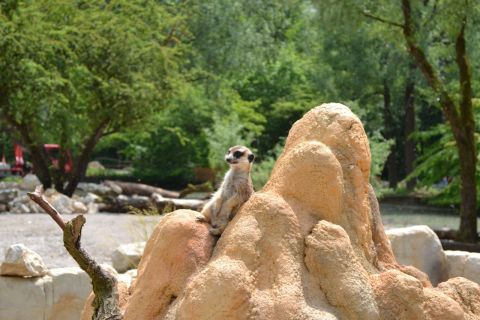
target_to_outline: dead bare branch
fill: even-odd
[[[39,205],[44,211],[50,215],[55,222],[59,225],[63,232],[63,239],[65,248],[82,269],[88,274],[92,281],[93,291],[95,295],[92,305],[94,309],[92,320],[122,320],[123,318],[119,306],[119,298],[117,286],[117,279],[94,260],[81,246],[81,232],[86,220],[84,216],[80,215],[65,223],[61,215],[43,196],[42,187],[38,186],[33,193],[28,193],[30,199]]]
[[[36,203],[48,214],[52,217],[52,218],[62,230],[63,231],[64,230],[66,225],[62,217],[56,209],[47,201],[45,199],[43,196],[43,187],[40,185],[36,187],[34,192],[29,192],[28,195],[30,199]]]

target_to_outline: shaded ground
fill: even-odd
[[[75,266],[76,262],[70,257],[63,246],[62,232],[50,217],[46,214],[0,214],[0,262],[4,259],[5,251],[11,244],[22,243],[41,255],[48,267],[60,267]],[[86,215],[87,222],[83,230],[82,243],[83,247],[100,263],[111,263],[110,257],[112,253],[119,245],[139,241],[145,241],[160,218],[159,216],[149,217],[121,214],[112,214],[101,213],[93,215]],[[66,220],[72,219],[76,215],[63,215]]]

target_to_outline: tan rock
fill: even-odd
[[[168,307],[181,293],[192,275],[205,265],[211,255],[214,243],[213,237],[209,234],[207,225],[196,222],[195,218],[199,213],[189,210],[179,210],[165,216],[159,223],[146,245],[143,257],[138,267],[138,276],[131,290],[132,294],[129,300],[129,305],[125,315],[125,320],[132,319],[153,319],[166,313]],[[158,299],[150,299],[150,297],[158,297]]]
[[[14,244],[8,248],[6,252],[4,261],[0,267],[0,275],[18,276],[31,277],[35,277],[42,276],[48,273],[48,270],[41,257],[35,252],[28,248],[22,244]]]
[[[478,284],[461,277],[449,279],[449,280],[438,285],[438,290],[442,292],[457,302],[464,311],[466,320],[476,320],[480,319],[480,287]]]
[[[444,289],[432,288],[427,276],[417,268],[398,265],[384,231],[375,195],[369,183],[370,155],[367,137],[359,120],[347,107],[337,104],[326,104],[312,110],[294,124],[286,141],[285,149],[275,166],[270,179],[263,190],[253,195],[243,206],[218,240],[212,254],[214,240],[209,235],[205,224],[195,222],[196,211],[181,210],[173,212],[162,219],[148,242],[138,269],[138,276],[127,294],[120,297],[126,302],[125,320],[181,320],[260,319],[265,320],[404,319],[463,319],[465,315],[480,318],[474,299],[480,299],[473,283],[463,280],[457,283],[447,282]],[[81,320],[88,320],[87,310]]]

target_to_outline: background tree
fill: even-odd
[[[53,3],[48,1],[23,2],[9,11],[2,11],[0,18],[1,37],[0,44],[0,112],[12,131],[29,151],[37,175],[47,189],[54,183],[57,190],[71,196],[85,173],[89,157],[99,140],[109,134],[137,126],[144,126],[152,114],[163,106],[162,101],[174,83],[180,81],[178,61],[184,49],[176,35],[180,22],[154,1],[118,1],[107,3],[103,1],[76,2],[64,1]],[[57,168],[53,168],[42,145],[52,141],[59,141],[63,150]],[[74,169],[70,175],[65,174],[64,165],[68,149],[75,153]]]
[[[477,205],[476,172],[477,156],[475,138],[475,123],[473,102],[471,64],[466,44],[474,41],[469,35],[467,29],[472,22],[478,19],[479,5],[468,1],[417,1],[403,0],[398,3],[401,7],[395,6],[379,6],[373,7],[371,2],[367,3],[359,11],[366,17],[399,29],[403,35],[409,52],[431,88],[434,92],[453,133],[459,157],[461,184],[461,198],[459,239],[472,242],[477,240],[477,226],[476,213]],[[428,45],[438,48],[434,51],[428,51]],[[397,12],[401,12],[403,16],[399,18]],[[452,83],[456,77],[457,84]]]

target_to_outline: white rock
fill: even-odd
[[[90,214],[94,214],[98,213],[99,209],[99,205],[95,203],[89,203],[87,206],[87,213]]]
[[[137,242],[135,243],[127,244],[119,246],[112,254],[112,265],[118,272],[122,273],[128,270],[136,268],[143,254],[144,249],[146,242]]]
[[[7,249],[5,256],[5,260],[2,264],[0,268],[0,275],[20,276],[35,277],[42,276],[48,273],[48,270],[44,263],[42,258],[35,252],[31,250],[22,244],[14,244]]]
[[[86,205],[79,201],[72,201],[72,209],[73,213],[82,214],[84,214],[88,212],[88,209]]]
[[[389,237],[392,248],[397,260],[400,264],[413,266],[426,273],[429,277],[433,285],[437,285],[438,283],[448,279],[448,271],[447,260],[439,239],[432,229],[425,225],[421,225],[403,228],[398,228],[386,230],[387,236]]]
[[[480,284],[480,253],[470,253],[470,254],[467,259],[465,265],[464,274],[463,276],[468,279],[477,283]]]
[[[465,263],[470,253],[469,252],[461,251],[452,251],[447,250],[445,253],[447,260],[448,264],[448,268],[449,278],[457,277],[459,276],[463,276],[464,273]]]
[[[28,278],[6,277],[0,277],[0,319],[5,320],[45,320],[45,311],[49,304],[52,298],[52,290],[46,289],[51,287],[51,277],[46,276],[39,278]],[[76,319],[80,319],[78,315]]]
[[[33,174],[28,174],[24,176],[21,183],[20,184],[20,188],[29,191],[34,191],[35,187],[41,184],[41,183],[37,176]]]
[[[47,306],[45,314],[47,320],[75,320],[79,319],[85,302],[92,289],[91,281],[87,274],[78,267],[72,267],[68,268],[59,268],[51,270],[52,286],[52,298],[49,306]]]
[[[462,251],[445,251],[448,262],[449,278],[457,277],[459,276],[463,277],[480,284],[480,253],[474,253]]]
[[[62,214],[69,214],[73,213],[72,202],[74,201],[67,196],[57,192],[50,196],[46,196],[47,200]]]
[[[93,193],[89,192],[84,196],[85,197],[80,198],[80,202],[81,201],[85,204],[96,203],[100,203],[102,202],[101,197]]]
[[[0,203],[5,204],[13,200],[20,195],[20,191],[17,189],[0,189]]]

